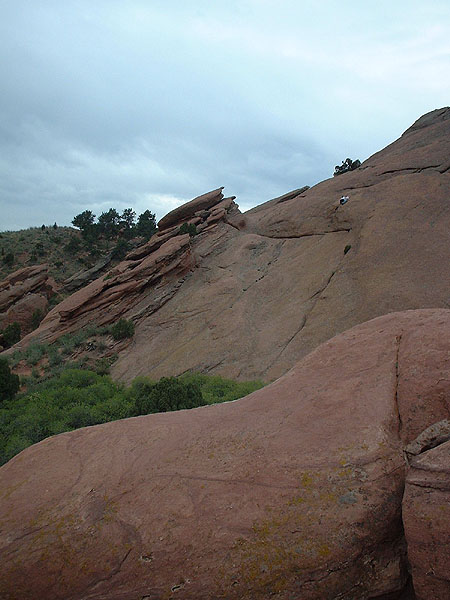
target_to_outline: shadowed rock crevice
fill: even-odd
[[[349,227],[344,228],[339,228],[326,231],[313,232],[309,232],[296,235],[287,236],[279,235],[262,235],[262,237],[266,237],[272,239],[299,239],[305,237],[322,236],[334,233],[347,232],[351,232],[353,228]]]

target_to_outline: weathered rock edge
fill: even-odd
[[[0,469],[1,508],[0,597],[9,600],[123,600],[131,598],[162,599],[238,599],[367,600],[371,598],[413,598],[407,594],[410,550],[413,579],[418,578],[419,600],[442,599],[450,594],[447,547],[436,544],[435,532],[445,541],[450,532],[448,453],[448,441],[410,459],[404,448],[421,446],[424,430],[450,416],[450,310],[422,310],[394,313],[357,326],[323,344],[272,385],[232,403],[123,420],[52,437],[22,452]],[[416,492],[424,478],[436,492],[433,511],[427,498]],[[405,538],[402,520],[402,500],[407,514]],[[432,573],[425,563],[431,560],[440,567]]]

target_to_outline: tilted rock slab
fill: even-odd
[[[368,159],[356,170],[329,179],[309,189],[303,187],[241,214],[231,199],[223,199],[222,187],[178,208],[160,221],[160,231],[145,245],[131,252],[123,263],[52,310],[37,330],[20,344],[52,340],[90,324],[113,323],[121,317],[134,320],[137,328],[132,343],[113,366],[113,377],[126,382],[141,374],[156,378],[179,374],[188,369],[242,379],[275,380],[322,342],[355,325],[384,314],[400,310],[449,306],[450,222],[450,108],[438,110],[422,117],[395,142]],[[180,248],[175,240],[183,222],[196,222],[199,233]],[[340,207],[339,197],[349,195],[349,202]],[[154,263],[149,276],[145,261]]]
[[[222,187],[202,195],[179,207],[173,210],[164,217],[158,222],[158,230],[164,230],[191,218],[197,211],[207,210],[216,205],[223,199]]]
[[[439,529],[442,541],[449,538],[448,496],[437,495],[449,482],[447,465],[438,462],[448,443],[414,457],[413,461],[425,461],[431,488],[437,489],[434,510],[428,510],[429,500],[415,491],[407,491],[406,540],[402,520],[402,499],[408,465],[405,449],[427,428],[450,417],[450,310],[421,310],[387,315],[351,329],[320,346],[275,383],[238,401],[185,411],[144,416],[83,429],[52,437],[22,452],[0,469],[1,510],[0,565],[0,597],[10,600],[130,600],[177,600],[263,600],[274,597],[280,600],[367,600],[371,598],[408,598],[408,550],[411,544],[413,575],[420,578],[421,600],[436,582],[424,563],[432,559],[437,577],[443,575],[448,549],[433,544],[433,530]],[[407,486],[417,486],[419,463],[414,463]],[[428,528],[426,538],[418,528],[414,521]]]

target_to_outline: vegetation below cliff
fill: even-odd
[[[4,464],[23,449],[50,436],[83,427],[144,414],[191,408],[203,405],[234,400],[261,388],[264,384],[260,381],[238,382],[219,377],[196,374],[186,374],[178,378],[171,377],[153,381],[146,377],[136,378],[129,387],[113,381],[109,375],[78,368],[73,368],[68,365],[49,378],[36,380],[32,378],[27,380],[27,391],[11,399],[5,400],[0,408],[0,427],[3,433],[0,443],[0,464]],[[79,367],[78,363],[71,363],[75,367]]]

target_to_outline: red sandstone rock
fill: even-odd
[[[450,440],[430,450],[425,452],[412,460],[407,478],[403,506],[403,518],[408,549],[408,558],[412,568],[416,596],[417,600],[444,600],[450,597]]]
[[[450,347],[450,310],[421,310],[387,315],[354,328],[320,346],[275,383],[236,402],[119,421],[52,437],[22,452],[0,469],[1,509],[0,565],[1,573],[0,596],[25,600],[123,600],[133,598],[200,600],[265,600],[273,596],[281,600],[366,600],[377,597],[394,598],[407,584],[407,556],[401,516],[405,472],[404,443],[427,425],[431,414],[442,420],[449,417]],[[445,577],[447,550],[432,541],[448,541],[450,522],[448,507],[448,443],[414,459],[405,501],[407,541],[412,544],[412,566],[420,590],[437,590],[434,580],[422,583],[424,570],[433,561],[436,578]],[[431,406],[420,425],[421,394],[426,392]],[[416,486],[419,477],[433,491],[430,499]],[[441,397],[441,380],[447,381],[446,395]],[[403,385],[412,376],[418,387]],[[419,598],[444,600],[445,596],[423,596]],[[416,421],[404,417],[417,412]],[[419,543],[425,527],[424,546]]]
[[[56,287],[55,281],[48,277],[48,266],[44,264],[23,268],[13,273],[0,282],[0,329],[5,328],[9,323],[18,322],[21,326],[22,333],[26,333],[32,330],[32,315],[37,309],[45,313],[48,303],[48,298],[52,296]]]
[[[223,199],[222,187],[216,190],[206,193],[175,209],[169,213],[158,222],[158,227],[161,231],[166,229],[175,224],[181,223],[194,215],[196,211],[208,209],[217,204]]]
[[[197,200],[173,212],[162,230],[144,247],[132,253],[107,276],[80,291],[76,299],[69,299],[70,306],[80,303],[80,310],[67,311],[66,306],[56,307],[33,335],[25,340],[51,340],[91,323],[111,323],[122,317],[135,319],[136,331],[133,345],[120,355],[112,371],[116,378],[126,381],[143,374],[155,377],[178,374],[188,369],[244,379],[259,378],[275,380],[320,343],[360,322],[397,310],[427,307],[447,307],[450,254],[450,214],[446,208],[450,191],[450,108],[428,114],[396,141],[364,162],[359,169],[330,179],[310,189],[302,188],[266,203],[241,215],[233,202],[225,208],[221,188],[202,197],[209,209],[199,208]],[[137,265],[177,236],[180,225],[194,216],[203,218],[196,235],[172,257],[165,252],[160,275],[155,269],[147,279]],[[208,221],[221,206],[228,212],[210,226]],[[339,198],[345,193],[351,200],[340,207]],[[129,285],[121,285],[125,276]]]
[[[36,311],[40,311],[41,315],[44,315],[47,309],[48,304],[48,300],[45,295],[33,293],[28,293],[28,294],[19,299],[2,315],[1,322],[1,327],[3,328],[8,324],[16,322],[20,324],[22,333],[26,333],[32,330],[32,320],[33,315]]]

